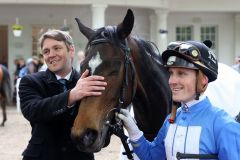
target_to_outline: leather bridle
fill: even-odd
[[[120,112],[120,109],[124,107],[124,104],[129,83],[128,80],[128,73],[130,68],[131,70],[132,80],[134,84],[134,82],[136,71],[134,65],[130,56],[131,52],[131,50],[128,45],[127,38],[123,41],[119,41],[117,37],[113,37],[116,36],[116,27],[105,27],[103,31],[99,34],[90,40],[87,46],[87,47],[91,47],[92,45],[96,45],[102,43],[108,43],[112,44],[115,43],[115,45],[119,46],[122,51],[123,51],[124,55],[124,66],[123,81],[121,87],[120,93],[117,106],[110,110],[108,114],[107,115],[105,124],[109,126],[110,129],[108,134],[110,135],[114,134],[120,138],[126,152],[122,153],[128,157],[128,159],[133,160],[132,151],[130,151],[130,149],[128,145],[128,137],[124,134],[122,122],[118,120],[113,121],[116,123],[112,124],[110,119],[109,118],[110,112]],[[131,100],[132,100],[135,94],[135,90],[133,86],[132,89],[132,95]]]

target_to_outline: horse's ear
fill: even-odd
[[[90,28],[89,28],[82,24],[80,20],[77,18],[75,18],[76,21],[78,25],[80,32],[89,40],[90,39],[93,34],[94,36],[95,31]]]
[[[122,23],[120,23],[117,27],[117,32],[120,39],[125,39],[131,32],[133,28],[134,22],[134,15],[132,10],[130,9],[128,9],[127,13]]]

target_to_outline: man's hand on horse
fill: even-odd
[[[129,135],[129,138],[133,141],[138,140],[143,134],[143,132],[139,130],[139,128],[137,127],[135,119],[131,116],[129,111],[126,109],[121,109],[119,113],[117,113],[116,117],[123,121],[124,127],[127,131]]]
[[[104,91],[107,84],[104,80],[104,78],[103,76],[91,75],[89,77],[89,70],[87,69],[88,70],[84,71],[77,83],[75,87],[70,91],[69,100],[69,104],[75,103],[76,101],[80,100],[85,97],[90,96],[99,96],[103,93],[101,92]]]

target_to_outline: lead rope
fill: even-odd
[[[126,151],[121,153],[124,155],[126,155],[129,160],[134,160],[133,157],[133,151],[130,150],[128,143],[128,138],[124,133],[123,126],[121,121],[120,121],[114,125],[108,125],[111,127],[113,134],[114,134],[118,137],[119,137],[122,143],[125,150]]]

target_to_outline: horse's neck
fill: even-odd
[[[167,80],[168,79],[167,75],[159,75],[155,73],[160,72],[165,72],[165,68],[162,68],[157,71],[151,70],[147,70],[147,67],[146,70],[136,71],[140,74],[138,74],[138,80],[139,78],[136,94],[133,100],[133,105],[135,117],[137,121],[139,127],[145,134],[146,138],[150,140],[156,135],[162,124],[166,116],[169,112],[169,108],[171,100],[171,95]],[[150,134],[149,136],[147,135]]]
[[[171,100],[171,95],[169,87],[167,81],[167,77],[165,77],[153,76],[154,73],[143,73],[138,77],[139,79],[138,85],[137,89],[136,94],[134,98],[134,104],[140,108],[148,113],[155,113],[155,111],[159,111],[159,108],[161,108],[161,110],[165,110],[165,107],[169,106],[170,98]],[[160,112],[157,113],[160,114]]]

